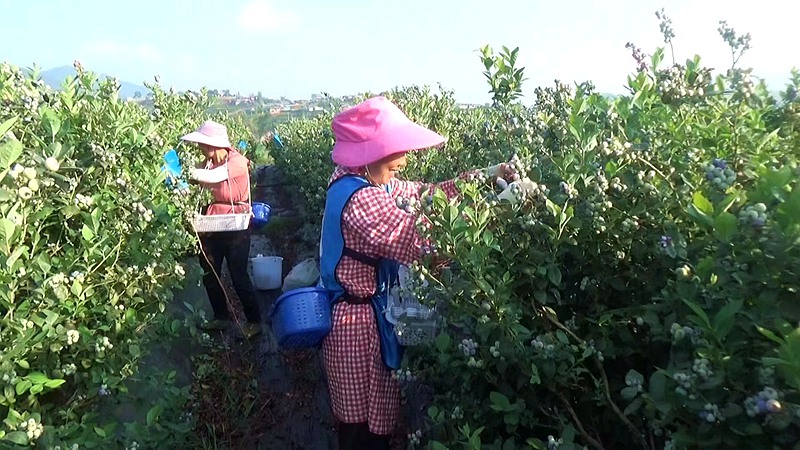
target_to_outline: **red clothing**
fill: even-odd
[[[338,419],[346,423],[368,422],[370,431],[382,435],[391,434],[398,421],[400,404],[399,386],[383,363],[380,354],[380,345],[374,313],[371,304],[356,305],[340,301],[333,308],[333,326],[331,332],[323,341],[323,359],[327,374],[333,412]],[[424,183],[393,180],[391,193],[380,187],[368,187],[357,191],[346,205],[342,214],[342,230],[345,246],[370,257],[394,259],[406,265],[421,257],[423,242],[415,227],[415,217],[397,207],[395,197],[419,198],[419,189]],[[376,287],[375,271],[372,267],[344,256],[336,268],[336,276],[343,288],[351,295],[365,297],[373,295]],[[436,185],[451,198],[458,194],[454,179]],[[331,182],[352,171],[339,167],[330,178]]]
[[[227,159],[221,163],[216,164],[209,160],[205,163],[205,169],[214,169],[227,164],[228,174],[228,180],[216,183],[201,183],[201,185],[211,191],[214,201],[208,208],[206,214],[211,215],[219,214],[246,213],[250,211],[250,192],[249,161],[244,155],[233,149],[229,149]],[[233,210],[230,202],[234,203]]]

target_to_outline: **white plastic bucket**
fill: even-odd
[[[272,290],[280,288],[282,284],[282,266],[283,258],[276,256],[263,256],[259,255],[251,259],[252,265],[253,283],[255,288],[259,290]]]

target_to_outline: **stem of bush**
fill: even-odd
[[[630,430],[632,434],[639,437],[644,448],[649,449],[650,447],[640,430],[626,417],[622,411],[614,401],[611,396],[610,386],[603,365],[599,360],[595,360],[598,369],[602,377],[604,390],[606,399],[615,413],[620,419]],[[546,309],[543,312],[546,318],[554,325],[566,333],[578,342],[584,345],[584,341],[554,317]]]
[[[566,398],[562,393],[558,392],[557,394],[559,398],[567,409],[573,419],[577,428],[580,433],[589,444],[596,448],[600,450],[605,450],[601,443],[590,435],[588,433],[585,429],[582,423]]]

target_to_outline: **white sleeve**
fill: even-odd
[[[214,169],[194,169],[191,175],[195,180],[205,183],[216,183],[224,181],[228,179],[228,172],[227,165],[224,165]]]

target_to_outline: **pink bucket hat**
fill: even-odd
[[[370,164],[390,155],[435,147],[445,142],[443,136],[413,122],[395,105],[383,96],[378,96],[369,99],[336,115],[331,123],[335,139],[332,155],[334,163],[346,167],[360,167]]]
[[[227,129],[225,125],[209,120],[200,125],[200,126],[197,130],[182,137],[181,140],[198,143],[206,144],[214,147],[223,148],[230,148],[231,146],[228,138]]]

